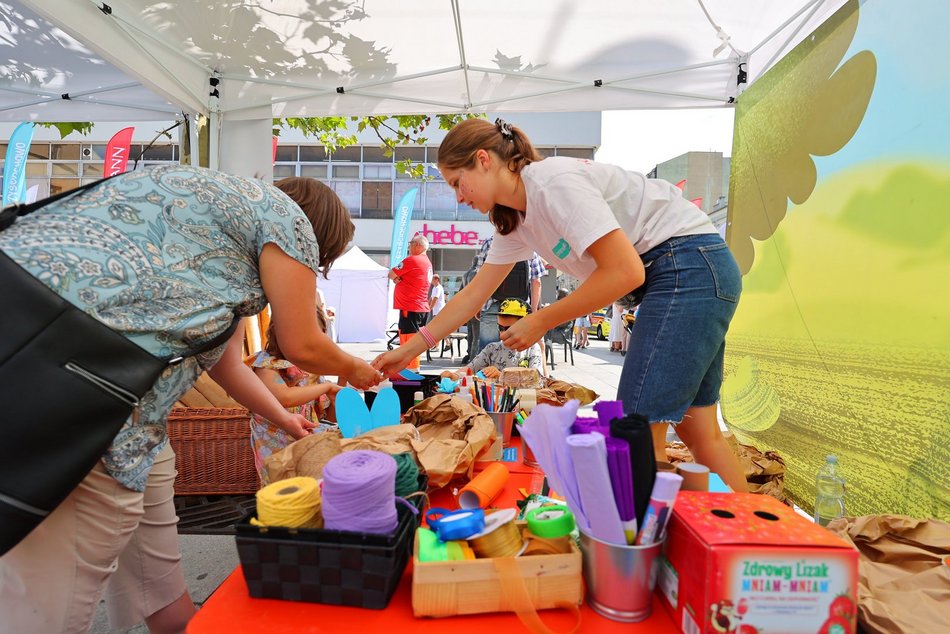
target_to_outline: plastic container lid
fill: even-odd
[[[424,395],[422,391],[418,391],[414,392],[413,397],[414,402],[420,402],[424,399]]]

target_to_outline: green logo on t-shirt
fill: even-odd
[[[555,256],[559,258],[563,259],[569,255],[571,251],[571,247],[569,243],[562,237],[557,244],[553,247],[552,251]]]

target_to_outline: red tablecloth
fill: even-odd
[[[411,597],[411,563],[385,611],[288,601],[250,598],[240,566],[233,572],[206,602],[188,626],[187,634],[292,633],[319,633],[336,634],[351,631],[357,626],[366,631],[390,634],[435,632],[456,634],[497,632],[502,633],[527,631],[512,613],[499,613],[439,618],[415,618],[412,612]],[[678,631],[654,597],[653,615],[638,624],[617,623],[597,615],[586,604],[581,608],[582,620],[580,631],[607,634],[614,632],[664,634],[674,634]],[[532,469],[530,473],[512,473],[505,489],[492,504],[500,508],[511,508],[522,497],[521,488],[530,493],[540,491],[544,474]],[[566,632],[573,624],[573,616],[563,610],[545,610],[539,614],[554,632]],[[431,494],[431,505],[447,508],[457,508],[452,489],[447,487]]]

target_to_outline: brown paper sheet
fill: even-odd
[[[593,403],[599,396],[597,393],[581,385],[568,383],[564,381],[553,379],[545,379],[544,384],[544,388],[537,391],[537,402],[551,404],[557,406],[562,405],[573,399],[579,400],[581,406]]]
[[[743,445],[736,445],[738,449],[738,457],[746,478],[750,492],[755,493],[769,495],[787,504],[787,497],[784,491],[785,462],[778,453],[770,451],[763,453],[753,446]],[[693,457],[684,443],[679,442],[667,443],[666,450],[669,462],[675,464],[681,462],[694,462]]]
[[[859,565],[858,612],[859,624],[866,632],[885,634],[914,634],[947,631],[950,626],[950,548],[950,524],[934,520],[919,520],[899,515],[875,515],[852,518],[840,518],[829,523],[828,528],[856,547],[860,551]]]

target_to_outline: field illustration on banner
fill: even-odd
[[[950,125],[935,105],[950,100],[950,87],[905,76],[908,59],[943,59],[950,51],[945,37],[899,30],[900,10],[892,6],[862,5],[859,24],[858,2],[850,2],[741,96],[737,109],[728,240],[744,272],[742,298],[729,331],[722,397],[723,416],[740,441],[780,453],[787,463],[786,490],[796,503],[811,510],[815,495],[815,475],[826,454],[837,453],[848,484],[847,514],[899,513],[950,520],[950,299],[944,291],[950,272],[950,216],[945,211],[950,195],[950,146]],[[932,23],[948,18],[949,8],[928,0]],[[900,31],[902,42],[881,41]]]

